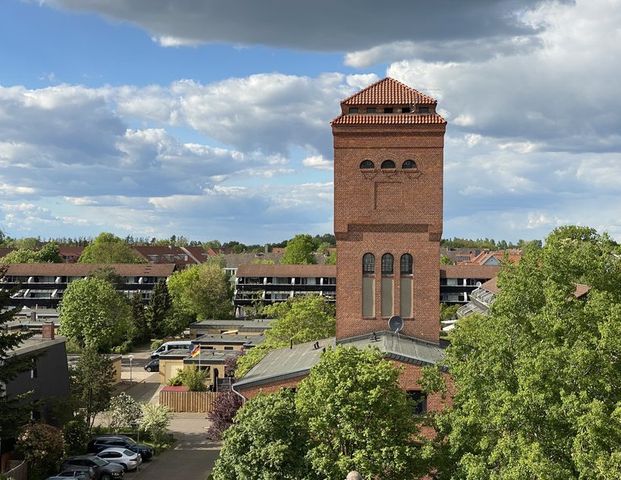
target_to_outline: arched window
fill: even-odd
[[[414,160],[408,159],[409,160],[405,160],[402,165],[402,169],[416,169],[417,167],[416,163]]]
[[[388,275],[393,274],[394,267],[393,266],[394,262],[393,255],[389,253],[387,253],[382,256],[381,263],[381,271],[383,275]]]
[[[384,169],[392,169],[396,168],[396,165],[394,161],[392,160],[384,160],[381,165],[381,168]]]
[[[362,278],[362,315],[366,318],[371,318],[375,317],[375,256],[371,253],[367,253],[363,255],[362,262],[363,277]]]
[[[363,274],[371,274],[375,273],[375,259],[374,255],[370,253],[366,253],[363,257],[362,264],[363,262]]]
[[[407,253],[401,256],[400,263],[400,271],[401,275],[411,275],[413,272],[413,256]]]
[[[360,164],[360,169],[374,169],[375,167],[374,163],[370,160],[366,159],[368,160],[363,160]]]
[[[411,254],[406,253],[401,256],[400,261],[400,315],[404,318],[410,318],[413,316],[412,312],[413,298],[412,300],[413,288],[413,258]]]

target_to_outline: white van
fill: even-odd
[[[151,357],[152,359],[157,358],[162,354],[175,349],[184,349],[190,352],[192,348],[192,342],[188,340],[189,341],[178,340],[180,341],[171,341],[163,343],[160,347],[152,352]]]

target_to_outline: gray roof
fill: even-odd
[[[243,345],[250,344],[255,345],[264,341],[264,335],[251,335],[229,334],[204,334],[197,337],[192,343],[197,344],[239,344]]]
[[[192,323],[189,329],[196,330],[211,328],[223,328],[231,330],[262,330],[270,328],[270,324],[274,319],[250,320],[243,320],[239,319],[233,320],[215,320],[204,320]]]
[[[43,338],[39,335],[24,340],[21,344],[11,351],[10,355],[21,355],[34,353],[61,343],[65,343],[66,338],[61,336],[57,336],[53,339]]]
[[[310,370],[319,360],[324,347],[333,347],[336,343],[334,337],[319,340],[319,349],[314,348],[315,342],[311,342],[295,345],[291,348],[284,348],[271,351],[253,368],[241,379],[235,383],[235,387],[243,388],[247,386],[274,382],[275,381],[298,377],[307,374]]]
[[[319,349],[314,348],[314,342],[310,342],[272,351],[242,378],[233,385],[237,388],[244,388],[302,376],[308,373],[313,366],[318,363],[324,347],[333,347],[337,343],[334,337],[319,341]],[[338,345],[351,346],[359,348],[376,347],[387,358],[406,363],[418,365],[432,365],[441,361],[444,357],[444,350],[442,346],[434,343],[388,332],[377,332],[372,334],[345,339],[338,342]]]

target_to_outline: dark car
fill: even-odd
[[[105,449],[112,447],[123,447],[141,455],[143,461],[149,461],[153,455],[153,449],[146,445],[137,443],[130,437],[122,435],[102,435],[93,438],[88,445],[88,452],[96,454]]]
[[[64,470],[57,474],[51,477],[49,477],[45,480],[65,480],[68,478],[72,478],[75,480],[94,480],[96,477],[94,469],[90,467],[83,467],[73,466],[68,469]]]
[[[159,371],[159,357],[149,361],[144,367],[144,369],[148,372],[154,372]]]
[[[113,480],[122,479],[124,475],[124,469],[121,465],[109,462],[94,455],[82,455],[68,458],[63,463],[61,469],[63,471],[67,471],[74,470],[74,467],[89,467],[93,470],[95,480]]]

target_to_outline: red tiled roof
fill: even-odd
[[[330,124],[335,125],[362,124],[374,125],[378,124],[383,125],[406,124],[404,125],[421,124],[446,124],[446,120],[441,116],[437,114],[423,114],[402,113],[398,114],[348,114],[342,115],[334,119]]]
[[[168,277],[174,272],[175,264],[91,264],[69,263],[30,263],[28,264],[14,264],[8,265],[6,275],[21,276],[85,276],[100,268],[111,268],[118,274],[122,276],[141,276]]]
[[[265,264],[247,264],[240,265],[237,271],[237,277],[328,277],[336,277],[336,265],[319,265],[315,264],[303,265],[289,265],[277,264],[273,265]]]
[[[500,270],[501,266],[493,266],[470,264],[462,264],[460,265],[445,265],[440,268],[440,274],[441,278],[460,278],[483,279],[490,279],[496,276]]]
[[[481,285],[481,288],[486,290],[494,294],[498,294],[500,290],[497,283],[498,279],[498,277],[496,276]]]
[[[423,104],[431,105],[436,104],[436,100],[392,78],[387,77],[369,86],[341,102],[342,105],[394,105],[398,104],[402,105]]]

